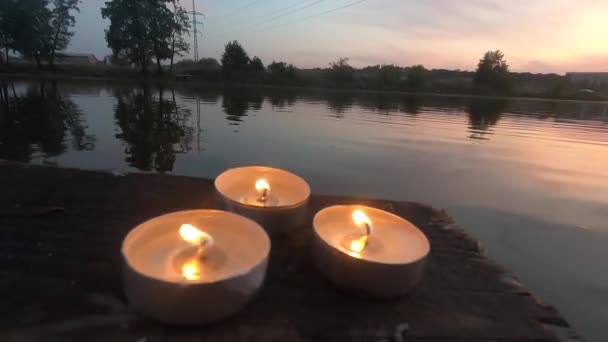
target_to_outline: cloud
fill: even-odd
[[[207,20],[203,35],[199,40],[201,55],[219,57],[227,40],[236,39],[242,42],[251,54],[260,56],[266,60],[286,60],[303,67],[326,66],[330,61],[342,56],[349,56],[355,65],[394,63],[403,65],[422,64],[432,68],[449,68],[474,69],[480,56],[487,50],[500,49],[504,51],[513,70],[521,71],[563,73],[570,70],[605,70],[608,64],[605,58],[608,54],[608,21],[604,18],[608,10],[608,0],[519,0],[515,1],[493,0],[373,0],[300,23],[298,19],[351,3],[351,0],[336,0],[324,2],[273,22],[284,26],[274,29],[260,29],[256,24],[265,20],[265,15],[294,3],[281,0],[266,0],[227,20]],[[99,55],[109,53],[104,40],[103,31],[109,24],[101,20],[99,10],[104,0],[88,0],[81,5],[82,12],[78,17],[77,32],[72,49],[79,52],[93,52]],[[229,13],[243,3],[234,0],[197,1],[209,17]],[[226,25],[234,27],[229,33],[220,33]],[[191,1],[183,3],[189,7]]]

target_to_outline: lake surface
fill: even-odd
[[[212,178],[227,168],[251,164],[270,165],[294,171],[308,180],[315,193],[363,196],[422,202],[447,210],[461,226],[482,241],[491,257],[510,269],[526,285],[547,302],[557,306],[582,335],[593,341],[608,341],[608,205],[608,103],[597,103],[512,99],[498,99],[320,91],[316,90],[226,89],[186,87],[160,89],[154,86],[95,83],[55,82],[3,82],[0,115],[0,159],[117,172],[158,172]]]

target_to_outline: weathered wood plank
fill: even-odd
[[[338,340],[360,341],[379,340],[429,341],[485,340],[554,341],[557,337],[543,326],[549,324],[568,327],[566,323],[554,309],[538,302],[526,289],[504,279],[507,273],[486,259],[476,242],[451,222],[447,216],[429,207],[413,203],[402,203],[321,196],[312,196],[309,224],[291,235],[274,239],[266,284],[256,300],[235,318],[215,326],[183,330],[163,326],[139,317],[130,310],[122,295],[120,245],[123,238],[132,227],[149,218],[176,210],[213,207],[213,186],[210,180],[156,175],[130,175],[119,177],[104,173],[30,166],[1,162],[0,235],[0,309],[0,340],[28,341],[39,340],[135,341],[146,336],[147,341],[253,340],[257,341]],[[334,288],[315,271],[309,255],[312,215],[321,208],[335,203],[363,203],[393,211],[418,225],[430,238],[432,249],[426,274],[418,289],[408,297],[398,301],[377,301],[353,297]]]

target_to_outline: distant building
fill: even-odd
[[[118,57],[114,57],[113,55],[108,55],[106,56],[105,56],[102,63],[108,66],[124,66],[122,67],[129,66],[134,66],[130,62],[127,57],[123,55],[119,55]]]
[[[68,53],[57,53],[55,63],[58,64],[83,64],[94,65],[98,63],[98,61],[94,54],[90,54]]]
[[[608,87],[608,72],[571,72],[566,74],[566,77],[572,85],[578,88],[593,89],[600,89]]]

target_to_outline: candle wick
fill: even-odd
[[[196,252],[196,255],[198,259],[203,259],[205,255],[205,253],[209,243],[206,239],[203,239],[199,245]]]
[[[263,189],[261,196],[258,200],[260,202],[265,203],[267,200],[268,189]]]
[[[371,234],[371,225],[370,227],[369,223],[365,223],[366,232],[366,236],[370,236]]]

